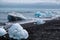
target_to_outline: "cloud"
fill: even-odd
[[[38,0],[2,0],[2,2],[7,3],[33,3],[42,2],[40,0],[36,1]]]
[[[1,3],[37,3],[44,2],[55,3],[60,3],[60,0],[0,0]]]

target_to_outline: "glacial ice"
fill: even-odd
[[[45,21],[40,19],[36,19],[36,24],[38,25],[46,23],[45,22]]]
[[[35,14],[35,16],[36,18],[41,17],[43,17],[44,14],[39,11],[38,10]]]
[[[51,17],[56,15],[50,12],[43,13],[39,11],[38,10],[35,14],[36,19],[37,18],[42,17],[40,18]]]
[[[4,28],[0,28],[0,36],[2,36],[8,33],[6,31]]]
[[[23,28],[20,24],[16,23],[12,25],[8,30],[9,37],[15,39],[27,39],[29,35],[28,36],[28,32],[24,29]]]
[[[18,17],[22,19],[28,19],[23,15],[19,13],[14,12],[7,14],[15,17]]]

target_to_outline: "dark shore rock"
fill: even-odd
[[[27,30],[29,34],[29,38],[25,40],[60,40],[60,20],[52,20],[48,22],[46,22],[46,23],[41,25],[37,25],[33,23],[25,24],[22,25],[24,29],[26,29]],[[9,40],[9,37],[5,38],[4,37],[1,39],[0,40],[5,40],[3,39],[8,40]],[[13,39],[12,38],[12,40],[13,40]],[[23,38],[23,40],[24,40],[24,39]]]

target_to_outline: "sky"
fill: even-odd
[[[0,0],[0,9],[1,7],[4,8],[10,7],[15,8],[13,7],[18,8],[16,7],[21,8],[19,7],[28,8],[33,8],[31,7],[35,8],[34,7],[37,8],[43,7],[48,8],[48,7],[51,8],[51,7],[54,8],[55,7],[56,8],[60,8],[60,0]]]
[[[51,3],[55,3],[60,4],[60,0],[0,0],[0,5],[2,3],[6,3],[6,4],[10,3],[15,4],[26,4],[37,3],[42,3],[40,2],[44,3],[44,2],[48,3],[46,2]]]

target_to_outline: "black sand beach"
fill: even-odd
[[[44,24],[40,25],[31,25],[27,27],[26,25],[26,30],[28,31],[30,36],[29,37],[27,40],[60,40],[60,20],[53,20],[51,21],[50,21]],[[28,24],[27,23],[27,25],[28,25]],[[24,26],[25,26],[25,25],[24,24]]]
[[[46,24],[37,25],[33,23],[23,24],[22,23],[23,28],[27,30],[29,34],[29,38],[25,40],[60,40],[60,20],[51,20],[51,21],[44,23]],[[0,40],[10,40],[8,36],[6,37],[8,38],[0,37]],[[12,38],[11,40],[13,40]]]

